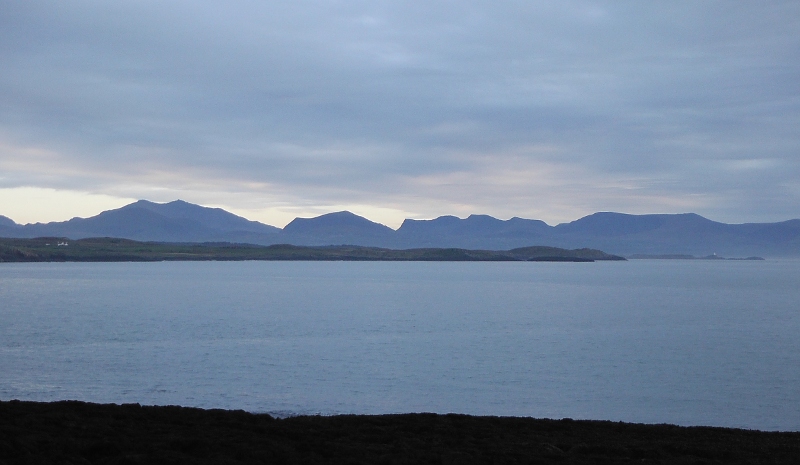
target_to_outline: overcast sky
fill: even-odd
[[[162,202],[178,199],[224,209],[280,227],[296,216],[310,216],[346,209],[396,228],[405,219],[481,213],[504,219],[516,216],[560,223],[598,211],[637,213],[695,212],[726,223],[777,221],[800,217],[800,2],[668,1],[322,1],[70,1],[0,0],[0,213],[22,223],[88,216],[141,198]]]

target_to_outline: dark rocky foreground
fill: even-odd
[[[723,463],[800,464],[800,432],[764,432],[721,428],[631,424],[600,421],[547,420],[524,418],[423,414],[367,416],[306,416],[281,419],[238,411],[206,410],[173,406],[102,405],[71,401],[48,403],[9,401],[0,403],[0,463],[118,464],[161,463],[345,463],[349,464],[414,463],[456,464],[467,463],[550,463],[579,464],[614,463],[707,464]]]

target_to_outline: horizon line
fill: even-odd
[[[455,218],[463,222],[472,217],[485,217],[504,222],[515,220],[532,221],[539,221],[550,227],[568,224],[599,214],[611,214],[629,216],[670,216],[693,215],[715,223],[731,225],[760,224],[774,224],[800,220],[800,218],[791,218],[779,221],[769,222],[757,222],[725,223],[711,219],[694,212],[670,213],[646,213],[640,214],[603,210],[583,216],[571,221],[558,223],[552,225],[543,220],[534,218],[525,218],[516,216],[506,219],[502,219],[487,214],[473,213],[463,218],[456,215],[447,214],[432,218],[423,219],[411,218],[405,218],[397,229],[347,210],[334,211],[311,217],[298,216],[284,226],[280,227],[247,218],[220,207],[211,207],[186,201],[182,199],[177,199],[165,202],[157,202],[145,199],[140,199],[123,206],[101,211],[94,215],[83,217],[76,216],[67,220],[29,223],[19,223],[0,212],[0,216],[11,221],[17,226],[47,225],[54,223],[65,223],[72,220],[93,218],[103,213],[119,210],[143,202],[158,205],[166,205],[176,203],[180,203],[213,210],[220,210],[240,218],[278,229],[282,231],[295,220],[312,220],[325,216],[343,213],[347,213],[395,231],[399,230],[406,221],[433,221],[443,218]]]

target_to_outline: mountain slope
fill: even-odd
[[[326,214],[313,218],[297,218],[285,226],[281,234],[287,243],[298,245],[355,245],[385,247],[390,247],[393,241],[395,231],[384,225],[376,223],[347,211]]]
[[[504,221],[485,215],[471,215],[464,220],[453,216],[444,216],[431,220],[418,220],[406,219],[397,231],[396,245],[407,247],[457,247],[475,249],[508,250],[512,248],[528,246],[541,243],[546,240],[552,228],[542,221],[514,218]]]
[[[163,204],[141,200],[121,208],[120,210],[131,210],[137,208],[148,210],[170,219],[181,220],[188,220],[200,225],[205,228],[231,232],[235,231],[265,234],[276,233],[281,229],[254,221],[248,220],[219,208],[212,208],[204,207],[179,200]]]
[[[612,253],[627,255],[638,253],[647,254],[667,254],[672,253],[696,255],[709,255],[713,253],[730,256],[767,255],[771,256],[786,255],[800,255],[800,219],[779,223],[757,224],[728,224],[712,221],[695,214],[651,215],[631,215],[607,212],[599,212],[572,222],[555,226],[551,244],[560,247],[587,247],[596,248]]]
[[[14,221],[7,217],[0,215],[0,227],[14,227],[18,225],[14,222]]]
[[[90,218],[75,218],[63,222],[39,223],[9,228],[5,227],[0,232],[6,237],[38,237],[47,236],[77,239],[91,237],[116,237],[144,241],[181,242],[195,242],[218,241],[243,242],[258,240],[264,241],[263,236],[276,236],[280,229],[245,219],[220,209],[207,208],[180,201],[176,201],[165,204],[157,204],[146,201],[139,201],[120,208],[103,212]]]

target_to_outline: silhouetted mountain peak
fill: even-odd
[[[603,236],[615,236],[637,234],[664,228],[679,227],[685,228],[689,226],[704,227],[722,224],[714,222],[694,213],[672,214],[656,214],[636,215],[612,212],[598,212],[568,223],[562,223],[555,227],[559,232],[574,233],[590,233]]]
[[[25,237],[47,236],[68,237],[74,239],[89,237],[117,237],[138,240],[176,242],[233,241],[239,242],[254,241],[264,242],[267,236],[277,236],[278,228],[251,221],[218,208],[208,208],[182,201],[160,204],[144,200],[140,200],[117,209],[108,210],[89,218],[74,218],[68,221],[20,226],[13,228],[3,227],[3,234]]]
[[[7,217],[2,215],[0,215],[0,226],[11,227],[18,226],[14,221]]]
[[[504,226],[506,222],[488,215],[482,214],[470,214],[466,219],[462,220],[463,224],[468,226],[468,227],[480,229],[483,228],[495,228]]]
[[[471,233],[494,234],[500,234],[504,232],[521,228],[534,228],[544,230],[550,228],[544,221],[523,219],[515,217],[508,220],[501,220],[488,215],[473,214],[464,219],[449,215],[430,220],[419,220],[405,219],[398,231],[408,234],[412,234],[425,231],[447,232],[451,234],[466,234]]]
[[[219,208],[206,207],[179,200],[161,204],[143,200],[139,200],[117,210],[120,211],[128,211],[134,209],[143,209],[160,215],[173,220],[189,220],[205,228],[228,231],[237,231],[259,233],[279,233],[279,228],[248,220]]]
[[[728,255],[800,256],[800,220],[796,219],[778,223],[727,224],[715,222],[693,213],[636,215],[611,212],[599,212],[572,222],[552,227],[541,221],[515,217],[507,220],[476,214],[463,219],[453,216],[444,216],[429,220],[405,220],[397,231],[347,211],[326,214],[313,218],[296,218],[282,230],[246,219],[218,208],[205,207],[178,200],[163,204],[140,200],[118,209],[105,211],[91,218],[74,218],[69,221],[20,225],[0,215],[0,235],[4,237],[66,237],[74,239],[89,237],[112,237],[161,242],[237,242],[267,245],[281,243],[301,245],[355,245],[398,248],[455,247],[470,249],[505,250],[534,246],[550,246],[573,249],[589,247],[617,254],[686,254],[705,256],[713,252]]]
[[[489,215],[483,214],[471,214],[464,220],[468,221],[485,222],[501,222],[504,220],[500,220]]]
[[[150,201],[142,199],[140,199],[140,200],[124,206],[119,209],[140,208],[142,208],[151,206],[162,205],[155,202]],[[174,202],[178,202],[181,200],[177,200]]]
[[[308,234],[322,232],[323,230],[332,231],[368,231],[386,233],[392,233],[392,229],[382,224],[374,222],[348,211],[341,211],[310,218],[296,218],[284,227],[283,231],[287,233]]]
[[[457,247],[479,249],[490,249],[499,250],[544,243],[543,237],[549,233],[551,227],[539,220],[528,220],[517,218],[506,220],[501,220],[488,215],[473,214],[464,219],[453,216],[443,216],[430,220],[405,220],[397,232],[398,244],[407,247]]]
[[[282,234],[294,243],[305,245],[364,245],[385,247],[390,245],[395,231],[385,225],[371,221],[348,211],[343,211],[326,214],[312,218],[297,218],[285,226]]]
[[[404,232],[404,233],[413,232],[421,228],[430,228],[439,229],[451,227],[459,224],[463,220],[455,216],[449,215],[441,216],[434,219],[425,220],[413,219],[405,219],[398,230]]]
[[[542,220],[526,219],[518,217],[513,217],[506,221],[509,224],[513,224],[515,225],[520,224],[530,226],[536,225],[537,227],[550,228],[550,226]]]

